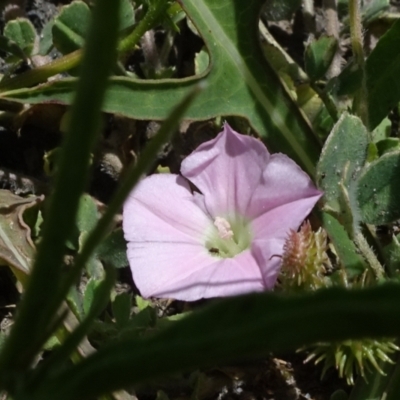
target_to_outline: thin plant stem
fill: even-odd
[[[312,89],[316,92],[324,104],[329,114],[335,123],[336,122],[337,122],[339,118],[339,114],[335,103],[333,99],[330,94],[325,91],[327,90],[322,89],[315,83],[310,82],[310,85]]]
[[[24,87],[28,87],[43,82],[49,78],[58,74],[72,69],[78,66],[81,62],[83,53],[82,50],[77,50],[64,56],[49,63],[8,79],[3,79],[0,83],[0,92],[4,92]]]
[[[337,0],[323,0],[324,15],[326,30],[327,35],[335,38],[339,41],[339,22],[337,6]],[[332,78],[338,75],[341,71],[341,57],[339,45],[337,49],[331,65],[327,73],[327,78]]]
[[[132,33],[127,36],[120,41],[118,47],[118,53],[120,57],[125,57],[132,51],[139,42],[143,35],[156,24],[162,14],[167,10],[168,4],[167,0],[160,0],[154,4],[152,3],[143,18],[132,32]]]
[[[302,10],[305,28],[308,34],[315,35],[316,28],[315,19],[314,0],[303,0],[303,5]]]
[[[383,281],[384,277],[384,270],[378,259],[369,245],[367,241],[364,237],[361,232],[357,231],[354,235],[354,240],[358,248],[362,254],[369,264],[375,275],[376,281]]]
[[[366,81],[365,59],[363,47],[362,21],[361,19],[360,0],[349,0],[349,10],[350,32],[352,49],[355,63],[361,71],[362,76],[361,85],[354,98],[353,108],[356,114],[360,117],[364,124],[364,125],[368,127],[369,120],[368,113],[368,95]]]

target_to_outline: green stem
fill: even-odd
[[[45,81],[49,78],[58,74],[72,69],[78,66],[82,59],[83,50],[77,50],[64,56],[47,64],[25,72],[9,79],[3,79],[0,83],[0,92],[4,92],[24,87],[28,87]]]
[[[349,0],[349,9],[350,31],[352,49],[355,62],[362,74],[361,86],[355,96],[353,107],[356,113],[361,119],[363,121],[364,125],[368,127],[369,118],[368,115],[368,95],[366,81],[366,77],[365,60],[363,46],[363,41],[362,26],[360,4],[360,0]]]
[[[364,237],[361,232],[357,231],[354,235],[354,240],[358,248],[362,254],[369,264],[373,271],[378,282],[383,280],[385,275],[384,270],[382,266],[373,251]]]
[[[339,40],[340,23],[339,22],[337,6],[338,0],[323,0],[322,4],[323,10],[326,34],[329,36],[332,36]],[[327,78],[330,79],[340,74],[341,70],[341,62],[340,49],[338,48],[333,59],[330,67],[327,73]]]
[[[335,123],[336,122],[338,121],[339,117],[338,111],[335,103],[332,97],[326,91],[326,90],[319,88],[319,86],[315,83],[311,83],[310,81],[310,85],[312,89],[316,92],[324,104],[329,114]]]
[[[166,10],[168,6],[168,2],[165,0],[160,0],[156,2],[152,2],[144,17],[130,34],[124,38],[119,42],[118,48],[118,52],[120,57],[124,57],[134,50],[135,47],[143,35],[150,29],[156,25],[161,16]]]

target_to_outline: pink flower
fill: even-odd
[[[224,129],[216,138],[201,145],[183,161],[181,169],[182,176],[171,174],[155,174],[143,179],[126,200],[123,215],[123,227],[128,246],[127,254],[135,283],[144,297],[164,297],[190,301],[204,298],[234,295],[273,288],[279,271],[284,243],[290,230],[296,230],[314,206],[322,194],[294,161],[282,154],[270,154],[262,143],[254,138],[236,133],[226,123]],[[199,191],[193,190],[190,183],[194,184]]]

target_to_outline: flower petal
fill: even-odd
[[[213,223],[206,214],[195,204],[187,181],[180,176],[169,174],[155,174],[143,179],[128,197],[124,205],[123,216],[123,228],[126,241],[134,242],[157,242],[203,244],[206,229]]]
[[[188,179],[195,184],[204,196],[207,209],[213,218],[238,213],[244,216],[254,191],[259,184],[264,169],[269,157],[269,153],[263,144],[254,138],[239,134],[231,129],[229,125],[225,124],[224,129],[215,139],[202,144],[182,162],[181,172]]]
[[[213,258],[208,252],[205,247],[200,244],[172,242],[168,243],[164,242],[132,242],[128,243],[127,255],[131,268],[133,280],[143,297],[169,297],[184,300],[192,300],[179,292],[181,287],[186,285],[185,279],[187,275],[207,267],[213,262]],[[199,297],[192,299],[196,301]]]
[[[300,225],[311,211],[321,194],[312,197],[295,201],[273,209],[263,214],[252,222],[252,228],[255,236],[252,245],[253,254],[261,268],[265,285],[267,289],[272,289],[278,276],[281,263],[281,257],[283,253],[283,247],[286,240],[291,229],[297,230]]]
[[[295,162],[285,155],[281,154],[273,154],[270,158],[259,184],[255,191],[248,208],[248,216],[252,218],[256,218],[275,208],[288,204],[290,208],[295,208],[299,206],[303,200],[308,204],[312,204],[311,208],[305,207],[304,213],[302,220],[307,216],[318,199],[322,196],[322,192],[317,189],[309,177]],[[284,212],[282,209],[282,217]],[[281,217],[277,216],[278,220]]]
[[[281,239],[270,239],[268,240],[264,240],[254,241],[251,249],[253,256],[256,260],[261,270],[264,282],[265,289],[273,289],[277,278],[279,274],[280,268],[282,261],[283,245],[284,247],[285,240]]]
[[[228,296],[264,290],[264,281],[259,266],[250,251],[245,251],[232,258],[215,258],[202,248],[187,244],[179,245],[167,243],[162,243],[156,247],[148,243],[128,243],[128,257],[133,269],[133,278],[143,297],[151,297],[172,298],[187,301],[192,301],[204,298]],[[149,268],[149,266],[156,266],[156,268]]]
[[[285,240],[290,230],[297,230],[300,225],[308,215],[321,195],[317,195],[312,197],[297,200],[275,208],[261,215],[251,223],[254,240],[268,240],[273,238]]]

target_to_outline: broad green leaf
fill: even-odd
[[[400,142],[399,138],[390,137],[385,139],[384,139],[377,142],[376,145],[380,156],[391,151],[400,150]]]
[[[122,30],[126,29],[134,25],[135,21],[135,14],[134,12],[132,0],[122,0],[121,3],[120,10],[119,25],[119,29]]]
[[[326,205],[332,210],[338,213],[342,212],[342,184],[346,190],[350,190],[365,163],[367,158],[369,141],[366,129],[359,118],[348,114],[344,113],[334,127],[324,145],[317,168],[317,181],[320,188],[324,190],[324,200]]]
[[[96,250],[95,256],[100,260],[109,265],[115,268],[122,268],[128,266],[128,260],[126,254],[126,242],[124,238],[122,229],[116,229],[111,233],[104,239]]]
[[[78,364],[51,376],[34,391],[29,392],[31,400],[45,399],[53,397],[59,400],[70,400],[80,398],[94,398],[103,393],[171,373],[207,365],[212,365],[251,356],[259,357],[270,351],[293,350],[301,346],[319,341],[332,341],[370,337],[396,337],[400,329],[400,286],[396,284],[386,284],[370,289],[349,291],[344,289],[333,288],[302,296],[285,297],[272,293],[253,294],[222,300],[201,311],[192,314],[152,337],[141,339],[127,339],[104,347]]]
[[[113,315],[117,324],[119,328],[123,328],[128,324],[130,317],[132,305],[132,299],[130,295],[126,293],[121,293],[117,295],[112,303],[112,307]]]
[[[0,190],[0,264],[10,266],[18,275],[18,269],[24,275],[28,274],[32,265],[35,256],[36,250],[31,238],[31,231],[29,227],[24,221],[23,214],[26,209],[36,206],[44,198],[34,197],[23,198],[13,194],[7,190]]]
[[[400,151],[390,151],[369,165],[364,169],[358,179],[358,199],[362,220],[367,223],[378,225],[392,222],[400,218]]]
[[[101,282],[101,281],[93,279],[92,280],[91,278],[86,286],[83,298],[83,309],[85,317],[88,314],[90,309],[91,309],[96,290],[99,286]]]
[[[26,56],[30,56],[34,48],[35,43],[36,39],[36,32],[32,24],[28,19],[24,18],[18,18],[8,22],[4,28],[4,36],[16,43],[22,50]]]
[[[389,118],[384,118],[381,122],[371,133],[373,142],[378,142],[385,139],[389,138],[391,133],[391,126],[392,124]]]
[[[206,71],[206,70],[209,66],[210,58],[208,53],[205,49],[201,49],[200,52],[196,53],[195,60],[195,70],[196,74],[201,74]]]
[[[188,90],[202,80],[208,84],[206,89],[198,97],[187,115],[188,119],[199,120],[222,116],[235,115],[247,118],[254,129],[265,139],[270,150],[284,152],[297,161],[309,174],[314,175],[320,148],[319,141],[303,116],[288,95],[274,72],[265,60],[259,43],[258,18],[264,0],[257,0],[247,3],[245,8],[241,0],[182,0],[182,6],[202,36],[210,53],[211,67],[204,75],[180,80],[168,79],[157,81],[145,81],[126,78],[112,78],[109,84],[102,110],[138,119],[165,119],[175,104],[180,101]],[[27,103],[36,103],[53,101],[70,104],[75,83],[75,79],[66,79],[31,89],[22,89],[3,93],[3,97]]]
[[[77,216],[77,226],[80,232],[85,232],[83,231],[89,232],[95,227],[97,222],[99,218],[99,214],[97,208],[97,206],[93,198],[87,194],[83,194],[80,200]]]
[[[362,273],[367,267],[367,266],[363,258],[360,254],[353,241],[349,237],[342,225],[338,221],[338,220],[328,213],[322,212],[322,222],[325,229],[326,230],[340,260],[344,267],[349,278]]]
[[[362,82],[362,74],[360,69],[351,60],[345,67],[342,71],[337,78],[334,78],[334,85],[335,93],[339,96],[353,95],[360,87]]]
[[[88,233],[95,227],[97,222],[99,218],[99,214],[97,210],[97,206],[95,202],[91,196],[87,194],[83,194],[80,199],[76,219],[76,224],[75,228],[67,242],[68,247],[73,250],[79,250],[80,246],[80,241],[82,233]]]
[[[64,54],[69,53],[82,47],[84,43],[91,17],[91,11],[86,3],[80,0],[75,0],[70,4],[62,8],[59,15],[45,27],[44,34],[47,40],[41,44],[41,52],[49,47],[48,38],[51,37],[57,49]],[[123,30],[132,26],[135,22],[135,17],[132,0],[122,0],[120,8],[119,25],[119,30]],[[50,23],[52,32],[48,32]]]
[[[53,42],[55,46],[61,53],[66,54],[76,50],[82,47],[84,43],[91,16],[90,10],[86,3],[79,0],[75,0],[70,4],[63,7],[59,15],[55,18],[52,31]]]
[[[39,46],[39,54],[43,56],[47,54],[48,54],[53,45],[53,41],[52,30],[54,23],[54,19],[52,19],[43,27],[42,31]]]
[[[0,35],[0,49],[5,52],[10,54],[22,60],[26,58],[26,56],[24,52],[19,46],[16,42],[4,36]]]
[[[141,311],[148,307],[151,307],[151,302],[148,300],[142,298],[142,297],[138,295],[134,297],[136,298],[135,299],[136,305],[140,311]]]
[[[400,19],[393,25],[380,40],[369,56],[366,63],[367,83],[369,114],[369,125],[370,129],[375,128],[395,105],[400,101],[400,83],[398,78],[400,75],[400,52],[394,51],[400,43]]]
[[[331,64],[336,52],[338,47],[338,43],[336,38],[329,36],[321,36],[321,37],[309,44],[306,49],[305,54],[305,68],[308,75],[312,81],[316,81],[322,78],[328,70]]]

